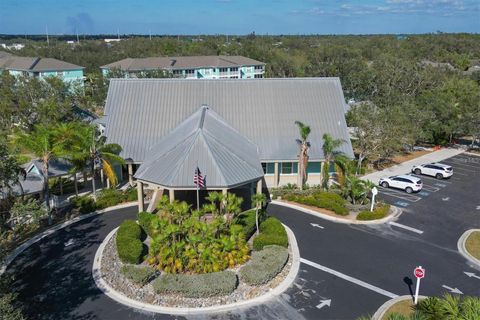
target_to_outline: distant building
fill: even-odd
[[[128,58],[102,66],[101,69],[104,76],[108,76],[109,71],[116,69],[125,72],[127,78],[134,78],[146,72],[159,71],[170,72],[175,78],[200,79],[234,79],[263,78],[265,71],[265,63],[241,56],[187,56],[185,57],[161,57],[139,58]]]
[[[77,82],[81,85],[83,85],[84,75],[84,69],[86,68],[73,64],[52,58],[28,57],[21,57],[8,54],[4,54],[0,53],[0,72],[7,71],[12,75],[18,76],[19,75],[23,75],[42,79],[48,77],[56,76],[61,78],[66,82]]]
[[[4,48],[4,49],[15,50],[20,50],[24,48],[26,46],[23,44],[16,43],[9,45],[8,45],[4,43],[3,42],[0,46]]]
[[[117,38],[108,38],[104,39],[104,42],[107,43],[115,42],[119,42],[123,39]]]

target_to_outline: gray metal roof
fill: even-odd
[[[264,161],[297,160],[299,131],[293,121],[298,120],[312,127],[309,139],[311,143],[310,156],[311,161],[323,160],[322,143],[322,135],[329,132],[333,137],[346,140],[339,150],[353,158],[353,153],[344,116],[346,106],[339,78],[267,78],[265,79],[232,79],[204,80],[200,81],[184,79],[111,79],[105,108],[106,130],[105,134],[109,143],[119,143],[123,149],[121,156],[132,159],[136,162],[143,162],[148,149],[204,104],[208,105],[241,134],[258,146],[260,159]]]
[[[203,106],[181,123],[172,131],[166,135],[154,146],[147,153],[147,157],[136,173],[135,178],[167,187],[188,188],[195,188],[193,181],[194,173],[197,165],[205,179],[205,188],[216,188],[233,187],[257,180],[263,176],[263,171],[258,154],[257,147],[229,125],[207,106]]]
[[[35,173],[29,173],[25,176],[25,180],[21,177],[19,177],[19,181],[23,189],[23,194],[26,195],[32,194],[39,193],[43,191],[43,178]],[[15,196],[22,196],[22,190],[18,184],[15,184],[11,186],[12,188],[12,194]],[[9,190],[0,188],[0,199],[4,199],[7,195]]]
[[[76,70],[83,69],[85,68],[83,67],[53,58],[26,57],[21,57],[10,55],[0,59],[0,68],[10,70],[16,70],[36,72],[51,71]]]
[[[162,69],[169,69],[167,70],[209,67],[233,67],[257,65],[264,65],[265,63],[256,60],[241,56],[183,56],[179,57],[158,57],[136,58],[128,58],[102,66],[100,68],[107,69],[118,68],[125,71],[136,71]]]
[[[71,174],[70,171],[73,167],[68,161],[61,159],[54,159],[49,161],[48,174],[49,178],[62,176],[66,175]],[[33,166],[35,166],[38,172],[43,175],[43,161],[35,159],[33,160],[25,166],[27,173],[30,173]]]

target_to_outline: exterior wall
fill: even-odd
[[[66,82],[76,82],[82,86],[83,86],[83,82],[84,78],[83,69],[79,69],[75,70],[55,71],[32,72],[28,72],[19,70],[9,70],[9,74],[16,76],[24,75],[25,74],[31,77],[37,77],[43,79],[49,77],[60,77]]]
[[[291,162],[277,162],[278,169],[277,176],[275,173],[275,162],[263,163],[265,175],[264,176],[265,181],[267,188],[276,187],[276,181],[278,178],[278,186],[283,186],[289,184],[297,184],[298,174],[298,162]],[[321,162],[317,161],[309,162],[307,169],[307,179],[306,183],[310,185],[317,185],[321,183]],[[286,163],[291,167],[291,173],[282,173],[282,166]]]

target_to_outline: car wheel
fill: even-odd
[[[421,170],[417,168],[414,170],[414,172],[416,175],[420,175],[421,174]]]
[[[437,179],[443,179],[443,175],[441,173],[437,173],[436,176]]]
[[[381,183],[381,186],[385,188],[388,188],[389,186],[389,184],[388,183],[384,181],[384,182]]]
[[[406,192],[410,194],[411,192],[412,194],[413,190],[411,187],[407,187],[405,190]]]

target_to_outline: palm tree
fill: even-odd
[[[329,168],[330,164],[334,161],[339,152],[334,150],[339,148],[345,141],[342,139],[334,139],[330,134],[326,133],[322,136],[323,140],[323,144],[322,148],[324,155],[324,162],[322,168],[323,177],[322,182],[324,188],[328,189],[328,183],[330,179],[329,172]]]
[[[63,156],[65,152],[63,143],[59,143],[59,135],[58,126],[54,126],[36,125],[31,133],[21,132],[13,136],[13,143],[23,148],[32,153],[41,160],[42,164],[43,186],[43,192],[48,212],[48,219],[50,225],[52,221],[51,216],[49,198],[48,171],[49,169],[49,162],[54,159]]]
[[[266,203],[266,199],[267,201],[265,194],[261,193],[257,193],[252,196],[252,202],[255,206],[256,212],[256,233],[258,236],[259,232],[259,211]]]
[[[309,155],[308,157],[308,152],[310,144],[307,140],[309,135],[311,131],[310,127],[299,121],[295,121],[295,124],[298,126],[301,139],[296,140],[299,145],[300,149],[298,157],[299,157],[298,172],[298,184],[301,191],[306,180],[306,171],[308,163]]]

